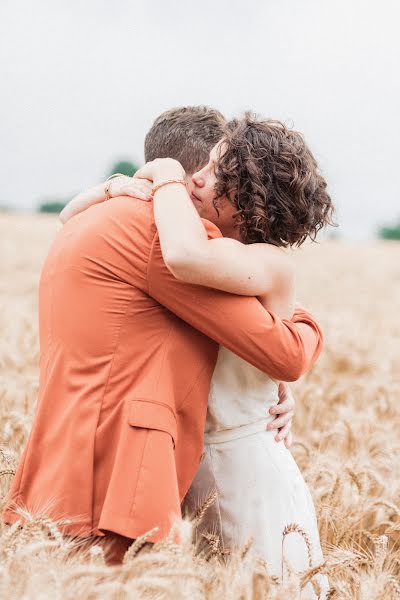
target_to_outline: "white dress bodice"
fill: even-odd
[[[229,350],[224,347],[220,346],[217,362],[211,381],[208,403],[208,410],[205,429],[207,433],[236,428],[263,420],[267,422],[271,419],[267,410],[278,402],[278,383],[267,375]]]
[[[185,499],[185,511],[194,516],[210,492],[218,492],[215,501],[207,510],[198,528],[199,539],[209,532],[218,533],[224,550],[241,547],[252,537],[253,543],[251,550],[266,560],[270,574],[280,578],[286,576],[288,568],[299,573],[308,569],[310,558],[302,536],[295,532],[287,536],[283,544],[283,532],[288,525],[296,524],[306,531],[311,543],[313,566],[323,561],[315,510],[311,494],[291,453],[283,441],[275,442],[276,430],[266,430],[266,424],[275,418],[267,410],[278,402],[278,384],[271,378],[221,345],[211,383],[204,439],[204,452],[194,481]],[[329,584],[326,576],[318,573],[315,577],[321,590],[319,598],[325,600]],[[310,581],[301,592],[301,600],[318,600]]]

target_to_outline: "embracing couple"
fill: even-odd
[[[3,515],[8,524],[23,518],[12,510],[17,505],[66,521],[62,529],[64,535],[109,540],[109,564],[118,564],[133,539],[156,527],[149,542],[161,540],[182,513],[192,514],[214,488],[218,494],[199,527],[219,534],[225,550],[253,538],[253,549],[267,560],[270,573],[281,576],[283,560],[300,569],[307,568],[307,550],[300,536],[288,536],[282,551],[282,531],[293,522],[306,531],[312,543],[313,561],[322,561],[314,504],[306,484],[289,450],[293,399],[285,382],[296,380],[314,364],[322,349],[322,331],[313,316],[295,302],[295,271],[283,248],[302,243],[331,221],[333,207],[315,159],[299,133],[274,120],[262,120],[248,114],[228,122],[217,110],[202,106],[173,109],[158,116],[145,140],[146,165],[132,178],[119,176],[76,196],[60,215],[64,224],[52,244],[42,270],[39,289],[40,363],[39,396],[32,429],[18,466]]]

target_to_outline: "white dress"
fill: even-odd
[[[283,441],[277,443],[274,438],[276,430],[266,431],[266,426],[273,418],[267,410],[278,402],[278,384],[265,374],[221,345],[211,384],[205,432],[205,453],[194,481],[185,500],[185,510],[190,514],[194,513],[210,491],[217,490],[217,499],[207,511],[200,525],[199,533],[210,531],[219,534],[224,548],[229,550],[233,545],[243,546],[249,538],[253,538],[251,550],[262,556],[267,562],[269,573],[280,578],[288,573],[285,563],[298,572],[306,570],[309,565],[307,546],[302,536],[294,531],[285,537],[282,551],[282,534],[285,527],[291,524],[297,524],[306,532],[311,543],[312,566],[323,562],[314,504],[307,485],[291,453],[285,446]],[[319,575],[316,579],[323,591],[320,597],[324,598],[329,585],[326,577]],[[311,584],[304,589],[302,598],[316,598]]]

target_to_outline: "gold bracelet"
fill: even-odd
[[[123,175],[122,173],[116,173],[111,175],[106,179],[104,187],[105,195],[105,200],[109,200],[111,198],[110,193],[110,189],[112,180]]]
[[[186,186],[186,180],[183,178],[174,178],[176,179],[171,179],[165,180],[158,184],[152,187],[151,194],[153,197],[155,193],[155,192],[165,185],[173,183],[180,183]]]

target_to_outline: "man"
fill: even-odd
[[[305,311],[298,308],[290,321],[281,322],[264,310],[256,299],[237,296],[177,281],[164,264],[150,204],[121,196],[95,205],[71,219],[57,235],[42,269],[39,291],[40,343],[41,347],[39,399],[31,433],[24,449],[2,517],[9,524],[21,517],[12,510],[14,504],[22,504],[34,513],[40,509],[56,520],[67,517],[70,521],[61,528],[66,535],[120,537],[127,547],[130,541],[157,526],[149,541],[157,541],[167,533],[174,519],[180,518],[180,506],[201,460],[209,386],[220,343],[274,378],[286,381],[297,379],[319,356],[323,336],[315,320]],[[203,164],[210,148],[221,138],[224,119],[217,111],[200,107],[170,111],[158,119],[146,139],[146,160],[167,155],[182,162],[188,174]],[[224,222],[218,222],[220,229],[208,221],[204,221],[209,237],[217,237],[224,233]],[[153,133],[164,139],[163,150],[154,143]],[[105,198],[101,185],[99,201]]]

